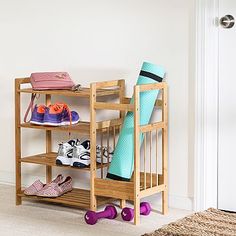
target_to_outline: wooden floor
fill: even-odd
[[[170,209],[168,215],[166,216],[161,215],[158,210],[158,206],[156,207],[150,202],[153,207],[152,213],[148,216],[141,216],[141,223],[139,226],[135,226],[131,223],[123,222],[120,215],[114,220],[108,220],[108,219],[99,221],[95,226],[89,226],[84,221],[84,217],[85,211],[53,204],[39,203],[35,203],[35,201],[23,201],[22,206],[15,206],[14,191],[14,187],[7,185],[0,185],[0,231],[1,235],[14,236],[12,235],[23,236],[66,236],[88,236],[93,235],[104,236],[108,235],[117,236],[123,235],[121,236],[141,235],[145,233],[151,232],[165,224],[183,217],[191,213],[189,211],[174,209]]]

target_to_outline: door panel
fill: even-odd
[[[230,29],[226,29],[220,26],[219,33],[219,138],[218,161],[218,208],[232,211],[236,211],[236,58],[236,26]],[[236,17],[236,0],[220,0],[219,11],[219,16],[221,17],[229,14]]]

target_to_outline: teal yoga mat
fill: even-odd
[[[114,153],[109,169],[107,176],[107,178],[111,179],[129,181],[132,175],[134,166],[134,117],[133,112],[128,112],[125,118]],[[160,66],[149,63],[144,61],[136,84],[146,84],[162,82],[165,73],[164,69]],[[151,90],[153,91],[140,92],[140,124],[143,125],[148,124],[150,120],[152,114],[156,99],[159,93],[159,90]],[[142,144],[143,139],[143,135],[140,135],[140,140]],[[133,98],[132,98],[130,103],[133,103]]]

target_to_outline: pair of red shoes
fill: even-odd
[[[37,105],[37,103],[33,109],[30,121],[30,123],[40,125],[58,126],[69,125],[78,123],[80,118],[77,112],[73,111],[70,111],[70,110],[67,104],[61,103],[57,103],[53,104],[48,106],[48,107],[44,105]]]

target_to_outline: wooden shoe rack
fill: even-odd
[[[134,86],[134,103],[130,105],[130,98],[125,97],[125,80],[119,80],[91,83],[89,88],[83,88],[79,91],[58,90],[36,91],[29,88],[22,88],[22,84],[30,84],[30,78],[20,78],[15,80],[15,150],[16,172],[16,205],[20,205],[23,199],[31,199],[64,204],[81,208],[86,209],[96,210],[98,206],[108,203],[116,199],[120,199],[120,206],[124,207],[126,199],[133,202],[135,213],[134,223],[139,225],[140,215],[139,207],[141,198],[149,196],[159,192],[162,192],[162,210],[163,214],[167,213],[168,205],[167,171],[168,123],[167,88],[166,83],[162,83],[146,85],[138,85]],[[57,127],[47,126],[40,126],[22,122],[21,117],[21,94],[30,94],[34,93],[38,94],[45,95],[45,104],[50,104],[52,95],[66,96],[78,98],[81,97],[89,99],[90,103],[89,109],[90,115],[90,122],[85,122],[81,121],[75,125]],[[21,169],[22,163],[31,163],[44,165],[46,168],[46,182],[52,181],[52,167],[65,168],[71,168],[81,171],[88,171],[90,174],[90,185],[89,190],[75,188],[72,192],[67,193],[60,197],[56,198],[50,198],[30,197],[23,194],[24,190],[21,185]],[[106,172],[110,164],[102,163],[100,164],[96,163],[96,144],[115,148],[118,137],[125,115],[128,110],[134,113],[134,171],[133,176],[130,182],[111,180],[106,179]],[[55,161],[56,159],[56,154],[52,149],[52,132],[60,132],[58,131],[71,132],[86,135],[90,138],[91,146],[90,154],[91,156],[91,167],[82,169],[65,166],[57,166]],[[139,122],[139,100],[140,93],[148,90],[161,89],[161,100],[157,100],[155,105],[156,109],[160,109],[162,113],[162,117],[160,121],[150,124],[141,126]],[[21,153],[21,128],[39,129],[44,130],[46,137],[46,147],[45,153],[41,153],[36,155],[23,157]],[[119,111],[119,117],[115,119],[109,119],[101,121],[96,121],[96,114],[98,110],[108,110]],[[161,165],[161,175],[158,171],[158,142],[160,134],[162,142],[161,154],[162,158]],[[142,146],[143,152],[140,152],[140,137],[141,132],[144,136],[144,141]],[[110,98],[115,96],[119,99],[119,103],[109,102]]]

